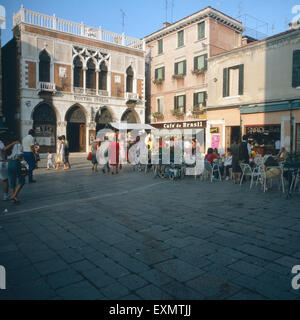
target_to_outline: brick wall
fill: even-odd
[[[36,63],[34,62],[29,61],[25,61],[25,84],[28,88],[35,89],[36,87]]]
[[[124,76],[123,74],[113,73],[111,75],[111,94],[113,97],[117,97],[124,98]],[[120,79],[120,82],[116,82],[116,77]]]

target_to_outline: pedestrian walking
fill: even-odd
[[[28,172],[28,179],[29,183],[34,183],[37,181],[33,179],[33,172],[35,169],[35,161],[36,157],[35,152],[35,144],[34,137],[35,133],[33,129],[29,130],[28,135],[24,137],[22,141],[23,151],[23,156],[29,167]]]
[[[11,196],[12,202],[16,204],[20,203],[19,198],[18,200],[18,195],[22,188],[25,183],[25,178],[22,174],[22,168],[21,170],[22,165],[21,162],[23,159],[23,148],[20,142],[18,141],[10,148],[11,152],[10,153],[7,157],[8,161],[8,171],[9,185],[11,192]]]
[[[7,134],[6,134],[2,132],[0,135],[0,180],[2,180],[3,184],[3,201],[5,201],[10,200],[9,189],[8,175],[7,158],[6,151],[13,147],[14,145],[18,143],[18,141],[15,141],[11,143],[9,143]]]
[[[109,146],[110,165],[111,166],[113,167],[112,172],[112,174],[118,174],[119,158],[119,147],[118,136],[119,135],[115,134],[112,141]]]
[[[105,135],[104,140],[101,144],[99,149],[97,153],[97,160],[99,164],[104,164],[103,169],[102,167],[102,171],[105,175],[107,169],[107,172],[110,172],[109,159],[109,153],[108,151],[110,143],[107,136],[106,137]]]
[[[56,162],[56,166],[55,171],[58,171],[60,164],[63,164],[64,150],[64,144],[61,136],[59,137],[58,138],[57,149]],[[66,168],[64,164],[64,169]]]
[[[68,167],[68,169],[71,169],[71,166],[69,160],[69,143],[65,136],[66,135],[62,135],[62,140],[64,144],[64,156],[63,160],[65,168]]]
[[[98,150],[100,147],[100,140],[97,139],[93,141],[91,145],[92,160],[92,170],[94,173],[98,171],[98,167],[97,154]]]
[[[53,169],[55,169],[55,166],[52,160],[53,160],[53,157],[52,153],[48,152],[47,161],[47,169],[49,170],[51,166]]]

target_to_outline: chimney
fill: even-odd
[[[171,24],[168,22],[164,22],[163,24],[163,28],[165,28],[169,26]]]
[[[299,29],[300,27],[300,20],[295,21],[290,23],[289,24],[290,29]]]

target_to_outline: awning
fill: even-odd
[[[156,130],[158,129],[148,124],[144,124],[128,123],[121,123],[111,122],[110,125],[118,130]]]

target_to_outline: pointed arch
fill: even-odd
[[[39,81],[42,82],[50,82],[50,73],[51,57],[49,53],[48,53],[46,49],[44,49],[40,52],[39,57]]]
[[[83,87],[83,62],[79,55],[78,55],[74,57],[73,62],[73,83],[74,87],[84,88]]]
[[[121,118],[121,122],[132,123],[140,123],[140,120],[138,115],[135,110],[131,109],[127,109],[123,114]]]

